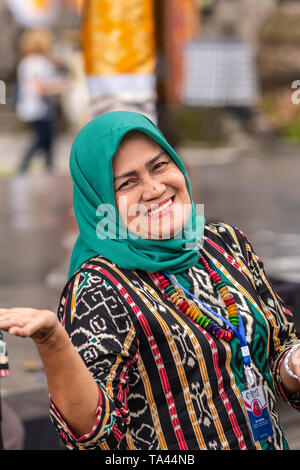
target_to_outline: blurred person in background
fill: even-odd
[[[32,159],[37,152],[41,150],[44,152],[45,160],[45,164],[48,171],[52,170],[53,166],[53,153],[54,127],[57,110],[57,97],[65,90],[65,79],[60,75],[58,66],[55,60],[50,56],[54,41],[53,34],[47,30],[28,30],[21,35],[20,44],[20,49],[21,59],[19,63],[17,72],[18,86],[16,109],[18,117],[21,121],[28,124],[31,128],[33,132],[33,140],[23,156],[19,170],[20,174],[27,171]]]

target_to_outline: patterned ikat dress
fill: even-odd
[[[227,284],[236,301],[242,316],[253,363],[256,384],[263,387],[274,431],[273,435],[254,443],[251,437],[240,393],[245,389],[240,343],[236,337],[229,343],[217,339],[176,309],[156,286],[150,274],[142,271],[130,271],[120,268],[103,257],[91,258],[68,282],[62,293],[58,314],[71,339],[99,386],[99,406],[96,421],[89,434],[76,439],[50,398],[50,411],[53,422],[68,449],[173,450],[289,449],[281,428],[276,410],[276,394],[280,395],[295,408],[295,412],[300,410],[300,394],[287,395],[280,382],[279,370],[281,363],[288,351],[299,339],[295,333],[292,314],[274,292],[264,272],[262,261],[254,252],[248,240],[240,230],[224,224],[208,224],[205,228],[202,252],[218,269],[221,276],[227,278]],[[177,281],[219,314],[228,317],[225,304],[213,285],[205,268],[200,263],[176,276]],[[209,312],[203,312],[221,326],[226,327],[220,319]]]

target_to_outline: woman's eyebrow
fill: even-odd
[[[155,163],[155,161],[159,159],[163,154],[166,154],[166,152],[167,151],[163,150],[162,151],[149,161],[147,162],[145,166],[148,168]],[[114,181],[116,181],[118,179],[125,178],[123,177],[133,176],[137,174],[137,170],[133,170],[114,177]]]

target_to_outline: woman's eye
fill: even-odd
[[[132,180],[127,180],[123,183],[121,185],[118,189],[118,190],[123,189],[124,189],[129,185],[134,182],[136,181],[134,180],[130,179]]]
[[[156,170],[160,170],[164,168],[165,168],[168,163],[169,162],[165,161],[163,162],[158,163],[154,166],[153,170],[155,171]]]

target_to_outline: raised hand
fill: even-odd
[[[80,436],[90,432],[95,422],[99,401],[99,388],[93,377],[72,344],[68,335],[54,313],[48,310],[39,310],[31,308],[17,308],[5,309],[1,308],[0,313],[0,329],[19,337],[30,337],[34,342],[43,363],[47,379],[49,393],[56,407],[63,416],[75,435]]]
[[[35,343],[45,343],[56,331],[60,325],[56,315],[52,312],[48,310],[39,310],[31,308],[14,308],[6,309],[0,308],[0,329],[5,331],[13,335],[23,337],[30,337]]]

